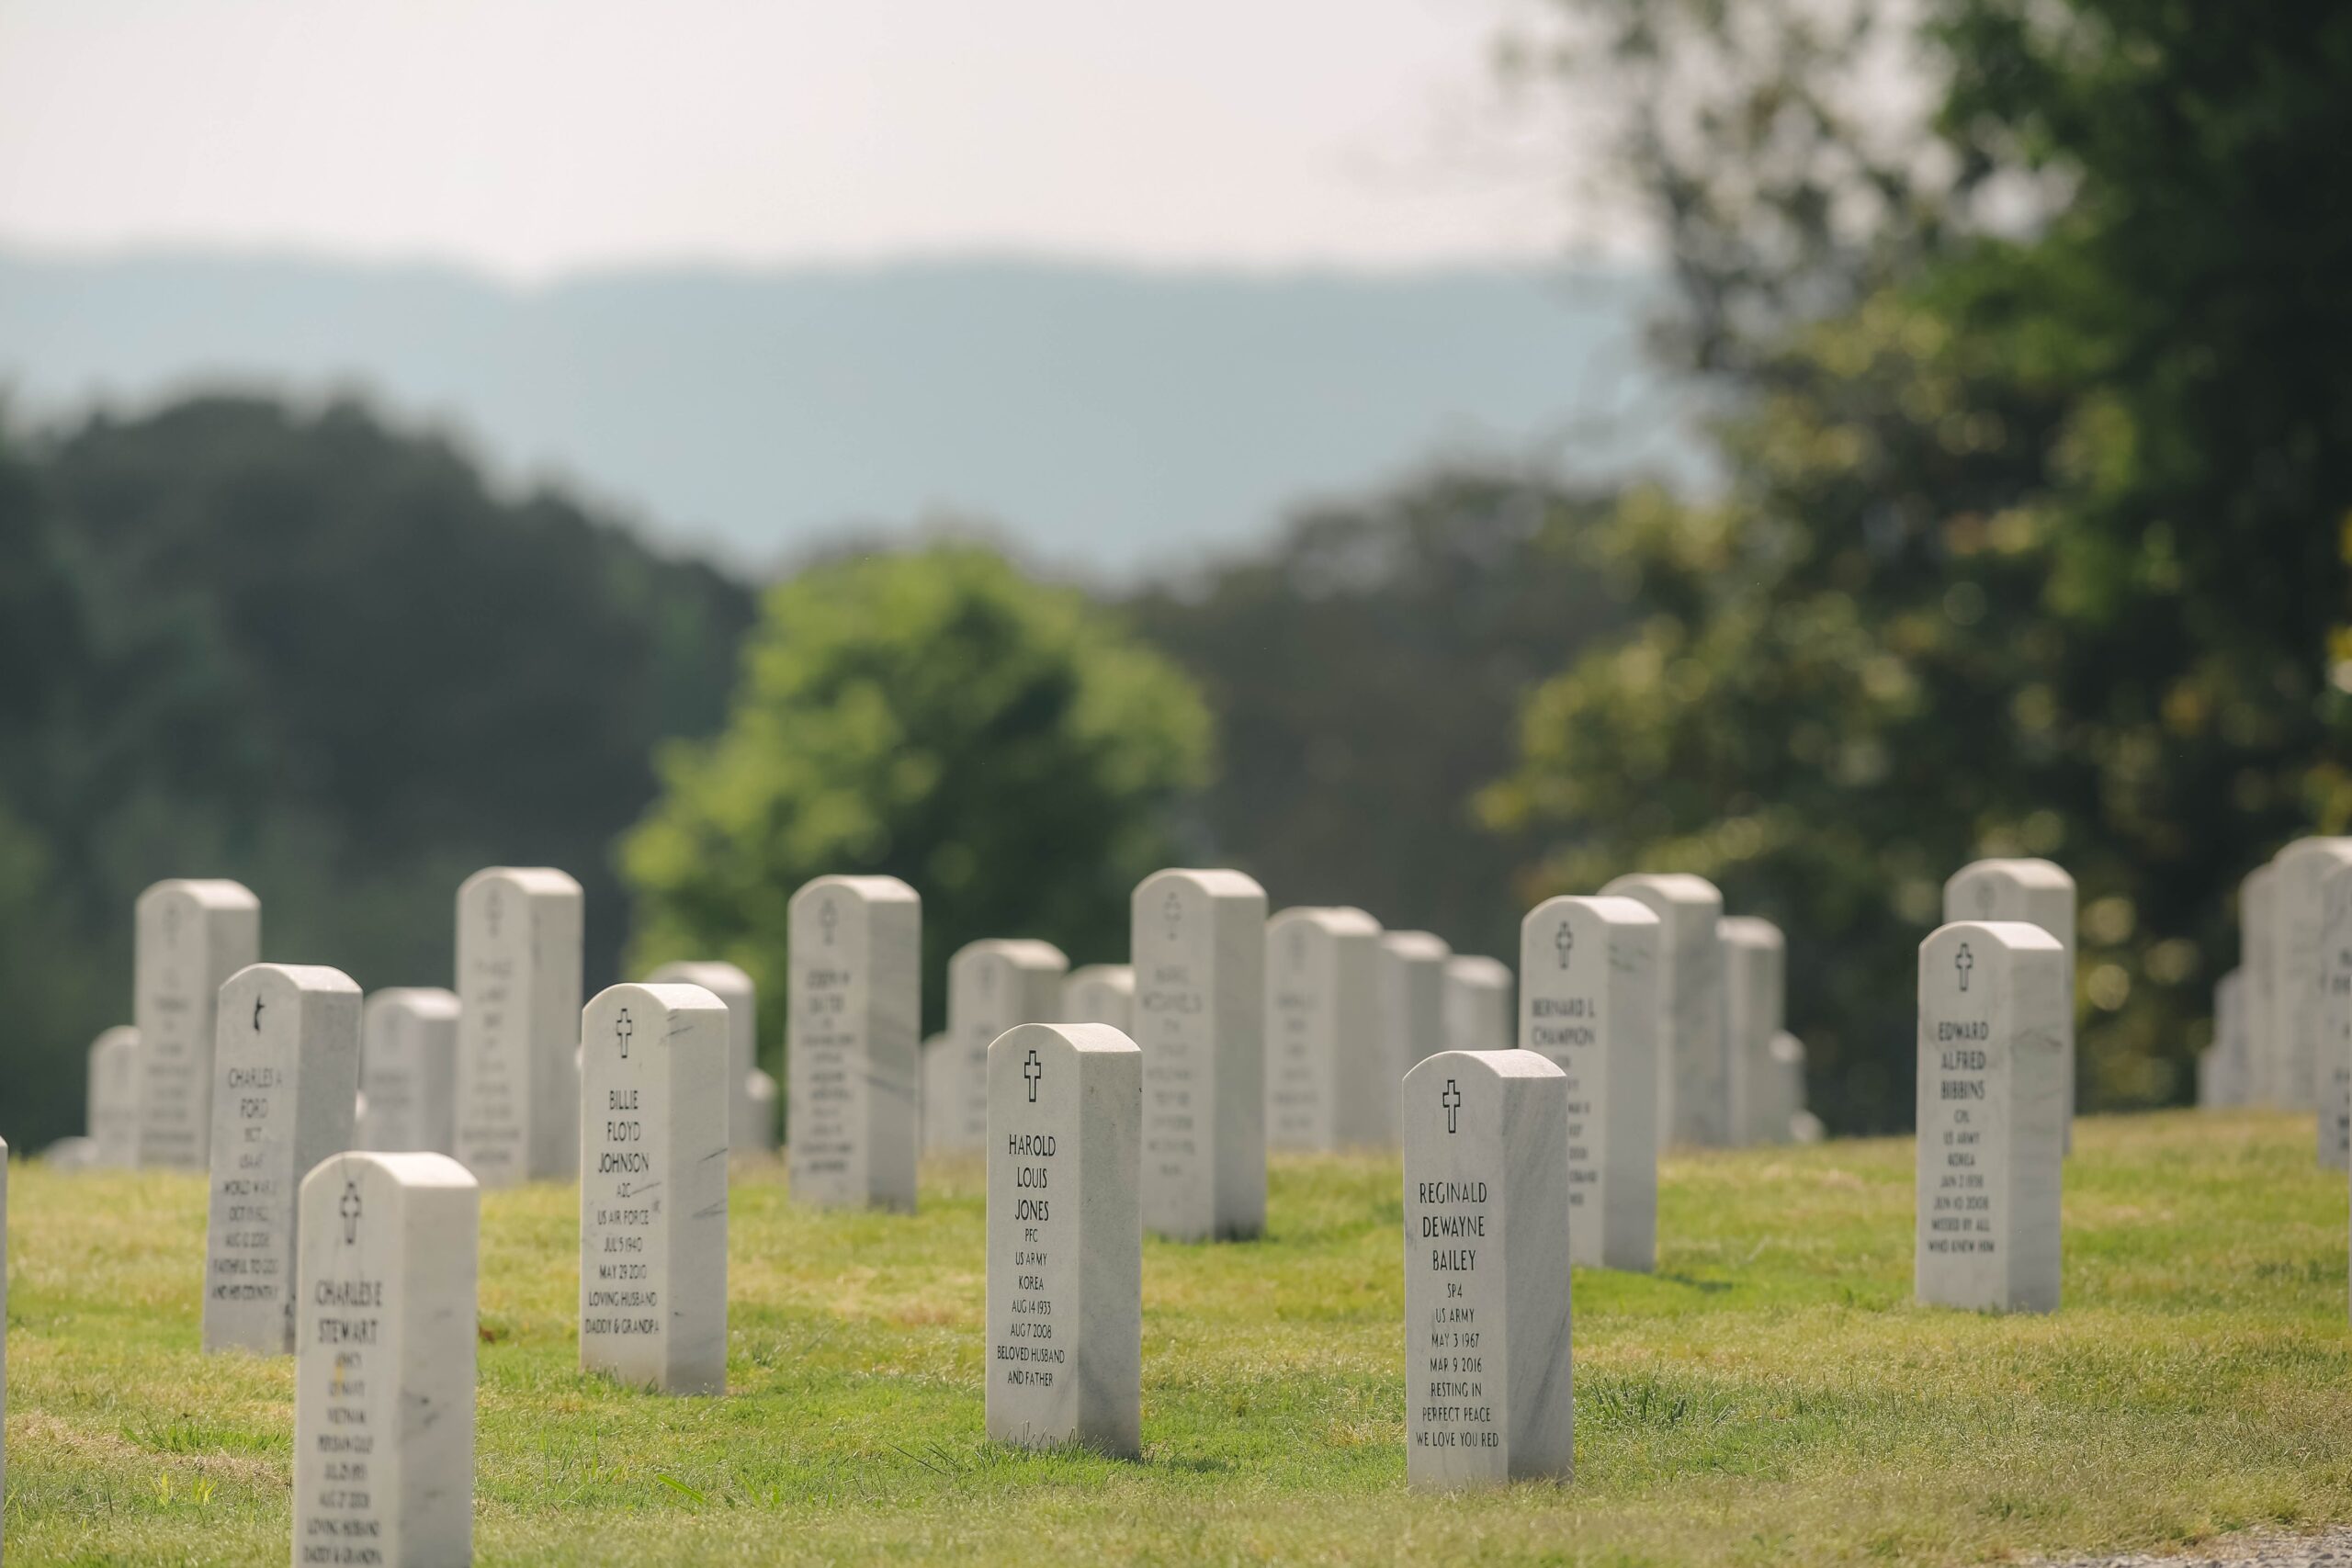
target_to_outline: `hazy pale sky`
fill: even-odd
[[[1622,252],[1611,234],[1570,227],[1571,137],[1559,123],[1504,114],[1487,62],[1508,0],[0,0],[0,244],[91,252],[158,245],[279,249],[370,258],[457,262],[519,278],[645,262],[798,263],[1007,251],[1163,265],[1369,266],[1556,257],[1568,243]]]

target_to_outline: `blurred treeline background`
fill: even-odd
[[[811,874],[888,870],[923,891],[933,1018],[944,953],[978,935],[1045,936],[1081,963],[1120,956],[1132,881],[1168,862],[1241,866],[1276,904],[1346,902],[1512,961],[1523,908],[1631,869],[1697,871],[1790,933],[1790,1021],[1810,1048],[1814,1103],[1838,1130],[1898,1129],[1910,1120],[1913,946],[1936,922],[1942,877],[1979,853],[2049,855],[2081,884],[2082,1092],[2093,1110],[2183,1099],[2216,977],[2236,960],[2235,882],[2283,840],[2346,823],[2352,454],[2352,10],[2323,0],[2248,7],[2195,0],[1928,0],[1900,9],[1761,0],[1562,0],[1507,41],[1510,90],[1615,104],[1616,170],[1664,233],[1675,288],[1654,352],[1705,389],[1724,483],[1702,496],[1490,464],[1304,511],[1266,547],[1116,593],[1048,582],[979,536],[837,548],[766,584],[651,549],[624,523],[559,493],[502,494],[453,446],[351,402],[293,405],[221,395],[9,435],[0,457],[0,993],[9,999],[0,1133],[28,1147],[79,1127],[86,1042],[129,1014],[130,902],[161,875],[234,875],[262,895],[267,956],[342,965],[365,986],[447,983],[457,883],[485,863],[560,864],[588,888],[591,988],[665,956],[732,956],[769,987],[763,1049],[776,1066],[785,900]]]

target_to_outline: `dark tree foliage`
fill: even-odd
[[[653,796],[652,748],[664,737],[706,733],[720,720],[752,604],[749,591],[707,567],[657,558],[617,525],[546,491],[503,499],[445,441],[394,432],[350,403],[305,413],[268,400],[200,397],[131,421],[101,418],[21,450],[0,479],[0,860],[18,845],[41,890],[0,897],[55,914],[49,986],[74,999],[0,1062],[6,1135],[34,1146],[80,1124],[81,1051],[102,1026],[129,1020],[129,911],[140,887],[164,875],[233,875],[262,897],[266,957],[342,966],[364,986],[448,983],[454,889],[481,863],[554,863],[587,889],[591,983],[614,977],[628,919],[610,846]],[[15,953],[0,957],[15,995],[39,988]]]
[[[1487,952],[1515,963],[1522,845],[1481,830],[1471,807],[1476,791],[1510,765],[1512,723],[1527,686],[1624,624],[1619,599],[1578,546],[1580,528],[1602,510],[1546,482],[1503,473],[1440,473],[1363,502],[1326,504],[1298,515],[1271,551],[1212,570],[1193,583],[1146,591],[1127,605],[1138,626],[1199,679],[1219,720],[1219,772],[1197,807],[1198,858],[1246,868],[1264,883],[1273,906],[1352,903],[1395,928],[1431,929],[1464,952]]]
[[[2156,1103],[2186,1094],[2212,981],[2235,959],[2231,899],[2238,878],[2286,839],[2352,821],[2344,532],[2352,516],[2352,310],[2339,283],[2352,264],[2352,10],[2318,3],[2257,7],[2112,0],[1931,0],[1898,49],[1929,88],[1928,114],[1891,130],[1853,109],[1894,12],[1779,0],[1562,0],[1585,51],[1642,85],[1625,105],[1627,165],[1649,192],[1689,297],[1673,340],[1738,394],[1724,433],[1733,484],[1720,506],[1621,508],[1603,548],[1643,583],[1639,634],[1570,668],[1530,705],[1520,767],[1486,802],[1498,827],[1543,840],[1547,885],[1582,886],[1632,864],[1701,870],[1790,927],[1795,1025],[1815,1044],[1815,1094],[1845,1126],[1899,1127],[1910,1119],[1912,947],[1935,921],[1940,878],[1976,853],[2046,853],[2082,885],[2083,1089],[2090,1107]]]

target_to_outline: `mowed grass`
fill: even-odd
[[[920,1216],[808,1214],[789,1207],[780,1171],[741,1170],[731,1195],[729,1394],[681,1400],[628,1390],[576,1371],[574,1192],[554,1186],[484,1197],[476,1541],[482,1563],[853,1562],[1692,1563],[1964,1562],[2190,1541],[2230,1529],[2352,1520],[2352,1334],[2346,1331],[2346,1179],[2314,1168],[2308,1122],[2254,1112],[2086,1121],[2066,1174],[2064,1308],[2052,1317],[1996,1319],[1911,1303],[1911,1144],[1897,1139],[1675,1159],[1665,1168],[1657,1275],[1579,1271],[1575,1281],[1577,1478],[1473,1495],[1419,1495],[1405,1488],[1400,1177],[1394,1159],[1277,1158],[1267,1239],[1241,1246],[1146,1245],[1143,1461],[1000,1450],[982,1437],[983,1206],[978,1165],[926,1167]],[[198,1351],[204,1185],[193,1176],[51,1174],[34,1164],[10,1173],[6,1553],[11,1564],[283,1562],[289,1552],[292,1362]]]

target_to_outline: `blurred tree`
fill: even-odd
[[[558,863],[588,888],[590,978],[614,976],[625,919],[610,842],[653,795],[650,753],[658,739],[715,728],[752,606],[750,592],[709,569],[656,558],[622,529],[547,492],[502,500],[447,443],[395,433],[351,403],[304,414],[263,400],[199,397],[128,422],[98,417],[0,463],[0,881],[26,888],[37,942],[0,940],[10,974],[40,953],[41,981],[9,987],[56,1006],[0,1063],[1,1134],[35,1146],[81,1125],[82,1047],[130,1012],[130,911],[139,888],[164,875],[229,875],[250,884],[264,900],[264,953],[275,960],[334,964],[368,987],[447,981],[457,883],[483,863]]]
[[[1037,585],[985,548],[953,545],[820,565],[773,589],[743,655],[742,679],[723,732],[707,742],[675,742],[660,758],[662,796],[623,843],[622,867],[638,895],[634,968],[678,957],[723,957],[742,965],[771,998],[786,996],[787,901],[803,882],[823,874],[888,874],[904,878],[922,895],[926,1015],[933,1028],[944,1014],[943,965],[955,948],[983,936],[1029,936],[1055,942],[1077,963],[1125,959],[1129,897],[1136,881],[1170,860],[1170,812],[1206,772],[1210,719],[1191,682],[1074,591]],[[783,1033],[781,1009],[770,1014],[769,1041]]]
[[[1363,502],[1328,503],[1301,513],[1269,550],[1210,570],[1193,582],[1148,588],[1128,602],[1141,630],[1200,679],[1220,722],[1220,773],[1203,796],[1193,826],[1201,858],[1244,867],[1264,881],[1273,904],[1353,904],[1393,926],[1433,929],[1463,951],[1484,951],[1515,963],[1518,919],[1512,874],[1523,847],[1480,830],[1472,795],[1510,764],[1513,716],[1528,685],[1623,623],[1623,612],[1571,542],[1605,510],[1542,479],[1499,470],[1434,473]]]
[[[1591,886],[1630,865],[1699,870],[1792,931],[1792,1013],[1814,1051],[1815,1096],[1845,1127],[1898,1127],[1910,1120],[1912,946],[1936,920],[1941,877],[1976,853],[2046,853],[2081,883],[2085,1098],[2095,1108],[2183,1096],[2211,982],[2231,960],[2230,898],[2238,877],[2284,840],[2352,818],[2344,536],[2352,513],[2352,208],[2338,198],[2352,134],[2352,10],[2314,3],[2258,9],[2119,0],[1928,0],[1916,31],[1888,39],[1883,8],[1699,0],[1562,0],[1574,23],[1565,55],[1521,47],[1515,58],[1629,81],[1624,144],[1684,277],[1689,307],[1665,335],[1740,394],[1724,431],[1734,482],[1718,506],[1631,496],[1591,546],[1639,627],[1543,688],[1526,711],[1521,764],[1484,802],[1498,830],[1548,839],[1524,892]],[[1862,113],[1872,62],[1909,56],[1931,112],[1892,129]]]

